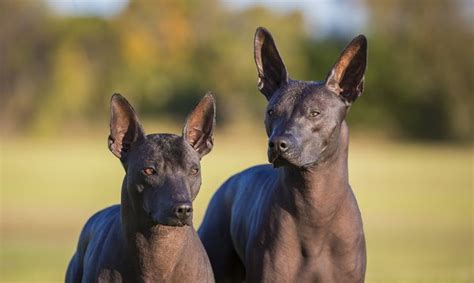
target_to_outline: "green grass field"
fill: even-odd
[[[352,139],[350,153],[350,180],[360,205],[364,220],[368,251],[367,282],[474,282],[473,267],[473,148],[446,145],[402,144]],[[23,139],[3,140],[1,146],[1,195],[0,282],[63,282],[67,264],[74,251],[80,230],[89,216],[97,210],[119,202],[120,188],[124,172],[119,162],[107,149],[105,137],[91,137],[79,139]],[[251,132],[239,141],[232,141],[230,132],[216,136],[214,151],[203,159],[203,183],[200,194],[195,203],[195,226],[198,228],[211,195],[227,177],[249,166],[266,162],[265,138],[262,133],[255,134]]]

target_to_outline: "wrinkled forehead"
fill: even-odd
[[[160,166],[164,166],[170,168],[185,168],[187,164],[194,163],[199,163],[199,158],[197,154],[190,145],[185,142],[182,137],[171,134],[149,134],[146,138],[142,146],[142,149],[140,153],[140,161],[155,163]]]
[[[278,107],[292,107],[298,105],[305,105],[313,103],[320,102],[330,101],[334,98],[332,94],[325,88],[323,83],[319,82],[297,81],[291,81],[288,85],[283,88],[277,93],[275,94],[269,102],[269,106]]]

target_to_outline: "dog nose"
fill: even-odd
[[[289,149],[290,143],[288,138],[284,137],[274,137],[276,138],[271,138],[269,142],[269,148],[273,150],[277,150],[283,153],[285,152]]]
[[[190,203],[183,203],[175,206],[174,211],[175,216],[179,219],[182,220],[186,220],[191,216],[193,211],[192,204]]]

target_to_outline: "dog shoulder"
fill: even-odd
[[[82,230],[80,236],[77,249],[78,254],[83,255],[86,251],[89,244],[96,236],[98,233],[107,232],[115,221],[115,220],[119,219],[120,213],[120,205],[115,205],[101,210],[92,215],[87,221]]]

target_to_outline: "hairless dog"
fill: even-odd
[[[291,80],[270,33],[265,28],[258,28],[254,39],[254,55],[258,73],[258,87],[268,101],[265,123],[266,131],[269,138],[268,149],[268,160],[274,166],[264,165],[253,167],[233,176],[223,184],[215,194],[209,206],[199,233],[210,259],[217,282],[341,282],[364,282],[366,267],[366,250],[361,215],[354,195],[348,180],[348,153],[349,133],[345,119],[350,106],[362,93],[367,54],[367,40],[362,34],[354,38],[344,50],[323,82]]]
[[[197,234],[192,225],[192,202],[197,195],[201,185],[200,164],[201,157],[209,152],[213,145],[213,134],[215,123],[215,105],[212,95],[206,95],[188,117],[182,136],[170,134],[145,134],[131,105],[121,95],[115,94],[111,100],[111,114],[109,148],[112,153],[119,158],[126,172],[122,187],[121,204],[110,207],[98,212],[88,220],[80,236],[77,250],[70,263],[66,276],[66,282],[215,282],[208,257]]]

